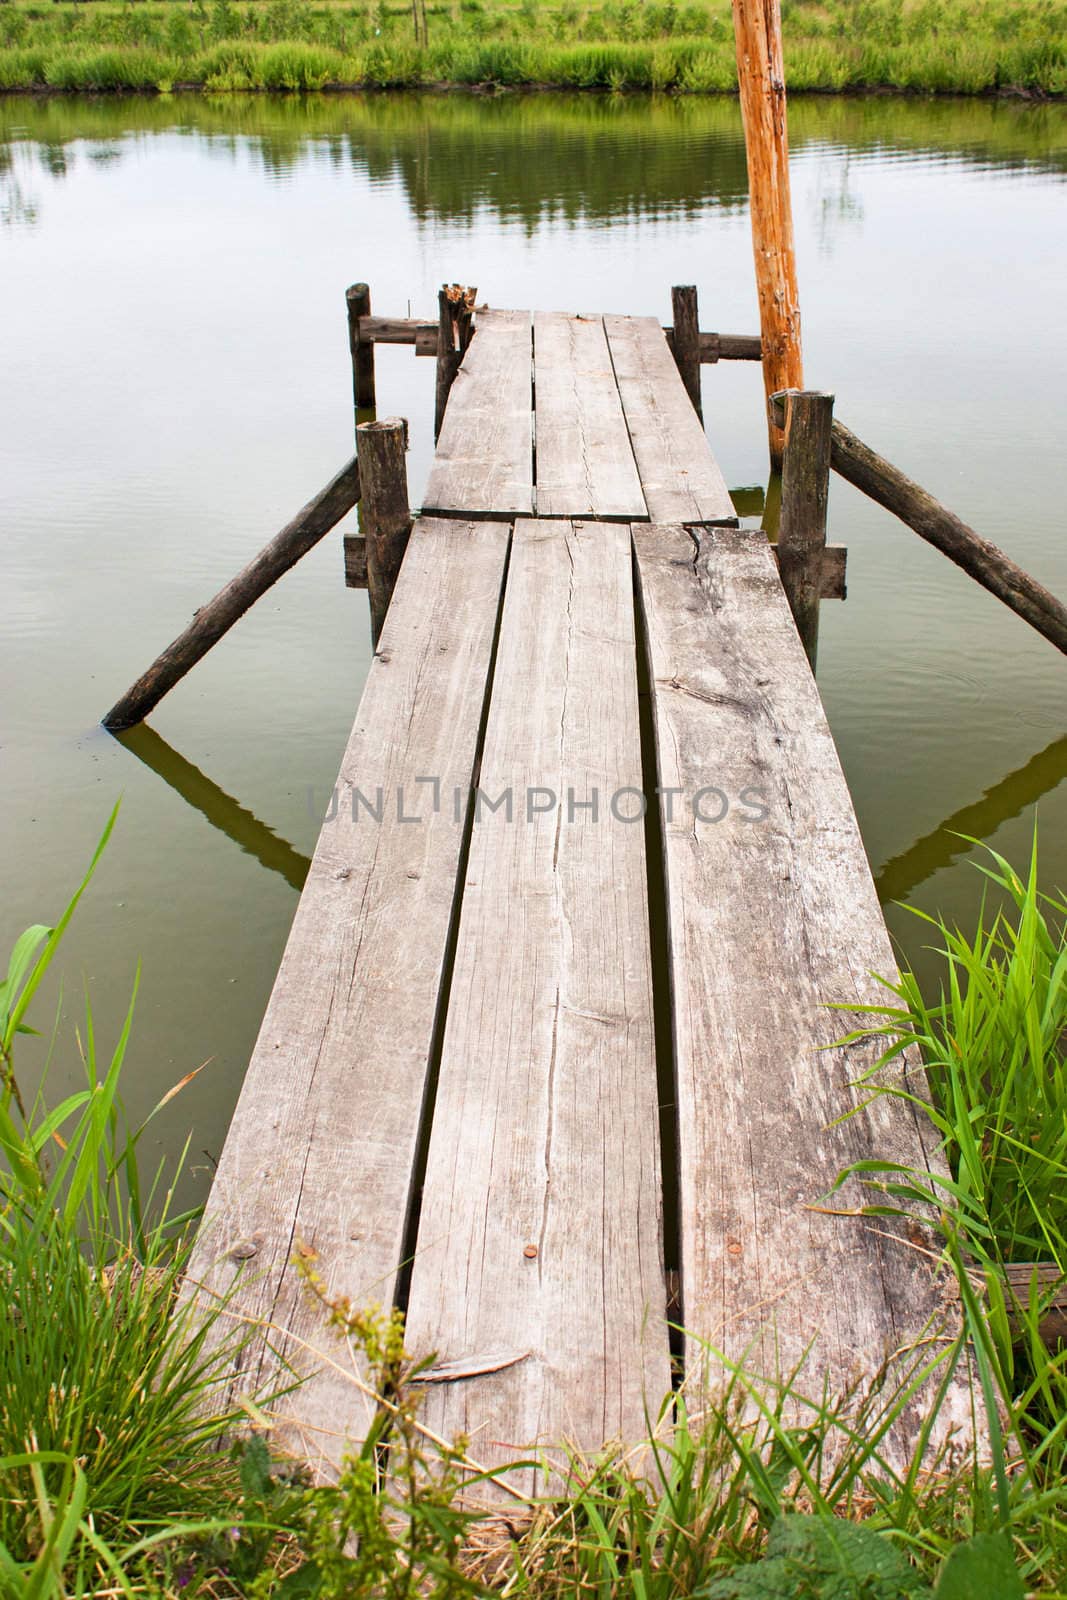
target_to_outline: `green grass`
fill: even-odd
[[[17,941],[0,988],[0,1521],[0,1594],[45,1599],[108,1569],[118,1549],[131,1574],[140,1566],[139,1547],[174,1521],[215,1523],[219,1503],[236,1484],[236,1471],[217,1445],[238,1418],[217,1393],[238,1340],[220,1332],[221,1307],[204,1315],[178,1294],[191,1242],[191,1217],[172,1216],[168,1196],[154,1184],[143,1190],[136,1152],[142,1131],[125,1124],[118,1092],[130,1037],[133,1003],[110,1055],[101,1057],[89,1002],[77,1041],[85,1085],[50,1109],[40,1091],[32,1099],[22,1093],[16,1057],[31,1032],[28,1013],[114,824],[113,814],[85,879],[55,927],[32,926]]]
[[[933,1189],[922,1175],[866,1163],[858,1175],[884,1187],[878,1201],[894,1212],[938,1205],[961,1300],[957,1326],[890,1359],[871,1387],[836,1397],[807,1389],[805,1369],[770,1377],[707,1348],[712,1390],[694,1381],[652,1411],[643,1451],[568,1458],[541,1494],[514,1492],[488,1517],[473,1505],[486,1480],[463,1439],[444,1444],[421,1424],[419,1366],[405,1354],[401,1315],[331,1302],[309,1264],[302,1268],[323,1327],[361,1355],[350,1381],[372,1404],[370,1430],[333,1485],[310,1484],[301,1463],[271,1456],[271,1397],[253,1396],[239,1412],[223,1403],[219,1384],[236,1351],[217,1319],[181,1294],[193,1218],[171,1216],[167,1190],[141,1182],[138,1130],[125,1125],[118,1089],[131,1047],[132,1005],[111,1051],[101,1055],[88,1002],[79,1042],[86,1083],[54,1108],[22,1093],[18,1072],[33,1003],[101,853],[113,818],[83,883],[55,927],[31,927],[16,944],[0,995],[0,1596],[27,1600],[90,1600],[91,1596],[216,1600],[402,1600],[505,1596],[520,1600],[962,1600],[1067,1595],[1067,1352],[1047,1351],[1037,1334],[1040,1304],[1021,1306],[1014,1333],[995,1285],[998,1263],[1037,1250],[1060,1261],[1067,1218],[1063,1181],[1067,1147],[1067,905],[1039,892],[1036,848],[1025,880],[995,855],[987,872],[999,904],[970,936],[932,921],[945,968],[943,990],[931,1003],[907,973],[869,1026],[886,1040],[871,1092],[912,1095],[940,1138],[952,1177]],[[944,1395],[965,1372],[989,1443],[948,1447],[938,1426]],[[909,1461],[897,1459],[894,1425],[917,1414],[925,1418]],[[920,1095],[918,1065],[890,1080],[902,1052],[922,1050],[933,1098]]]
[[[872,1024],[848,1037],[881,1039],[886,1046],[870,1076],[876,1092],[907,1099],[934,1127],[951,1176],[940,1180],[870,1162],[862,1175],[896,1199],[951,1209],[970,1249],[996,1268],[1008,1262],[1057,1261],[1067,1274],[1067,904],[1061,897],[1040,892],[1036,838],[1025,879],[994,851],[981,869],[1000,901],[992,912],[983,909],[973,934],[911,908],[931,928],[943,972],[937,998],[928,1002],[912,972],[886,987],[894,1003],[871,1009]],[[885,1070],[909,1051],[912,1070],[892,1079]],[[920,1059],[926,1068],[921,1082],[915,1069]]]
[[[203,87],[213,92],[262,89],[300,91],[337,86],[387,88],[435,85],[540,85],[584,89],[656,89],[690,93],[733,91],[737,80],[729,0],[677,5],[673,0],[614,0],[581,5],[572,0],[462,0],[428,7],[428,44],[414,43],[411,7],[380,0],[186,0],[146,0],[34,3],[0,0],[0,88],[98,92]],[[1067,4],[1060,0],[785,0],[783,7],[787,79],[792,90],[837,91],[889,88],[920,93],[982,94],[1008,90],[1047,95],[1067,93]],[[219,48],[238,55],[238,64],[218,65]]]

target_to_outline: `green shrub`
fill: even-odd
[[[23,49],[0,49],[0,91],[44,86],[48,83],[47,75],[48,52],[42,48],[27,48]]]
[[[893,1198],[949,1210],[969,1251],[992,1264],[1053,1259],[1067,1268],[1067,901],[1039,891],[1036,837],[1025,881],[1000,855],[984,846],[992,864],[980,868],[1004,903],[990,913],[984,907],[973,935],[910,907],[932,930],[943,969],[937,998],[927,1001],[914,974],[905,970],[898,982],[887,982],[887,1004],[867,1009],[875,1020],[848,1037],[880,1041],[885,1047],[867,1078],[875,1094],[903,1098],[932,1125],[951,1173],[947,1180],[874,1162],[861,1164],[863,1177]],[[911,1050],[912,1068],[902,1079],[886,1077],[886,1069]]]
[[[47,54],[45,80],[49,86],[67,91],[154,90],[161,78],[168,76],[169,66],[163,56],[130,46],[99,49],[83,48]]]
[[[113,816],[85,880],[55,927],[32,926],[16,943],[0,992],[0,1338],[0,1567],[5,1595],[61,1597],[65,1566],[98,1566],[101,1540],[125,1541],[156,1530],[176,1517],[212,1519],[235,1474],[217,1448],[220,1435],[238,1420],[220,1394],[240,1341],[219,1331],[222,1304],[206,1310],[178,1297],[191,1243],[191,1217],[174,1217],[154,1187],[144,1194],[136,1156],[140,1134],[125,1124],[118,1092],[132,1025],[132,1002],[110,1058],[101,1060],[88,999],[81,1045],[86,1085],[49,1110],[41,1090],[32,1100],[21,1091],[16,1053],[35,994],[52,962],[113,825]]]
[[[263,88],[306,91],[320,89],[329,83],[344,81],[345,59],[339,51],[322,46],[294,43],[269,45],[260,54],[256,67],[255,83]]]

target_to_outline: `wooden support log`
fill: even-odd
[[[819,610],[822,586],[829,486],[833,396],[812,391],[802,391],[786,394],[781,504],[778,537],[779,571],[792,614],[813,671],[816,664]]]
[[[390,318],[367,315],[359,317],[358,331],[360,342],[367,343],[412,344],[417,346],[421,340],[432,339],[435,354],[437,345],[438,327],[436,323],[413,318]]]
[[[741,109],[745,133],[754,257],[761,326],[765,394],[803,387],[800,318],[790,193],[785,89],[779,0],[732,0]],[[780,468],[784,442],[782,433],[769,418],[769,442],[772,468]]]
[[[698,416],[702,419],[700,366],[701,362],[697,291],[694,285],[672,287],[673,332],[672,350],[680,375]]]
[[[872,450],[836,419],[831,432],[831,469],[901,519],[921,537],[941,551],[1060,650],[1067,654],[1067,607],[995,546],[968,526],[913,481]],[[772,408],[778,421],[784,416],[780,403],[784,397],[772,396]]]
[[[699,360],[703,364],[714,364],[721,360],[743,360],[760,361],[762,352],[760,336],[732,335],[701,331],[698,335]],[[664,326],[664,336],[673,354],[675,347],[673,326]]]
[[[135,726],[265,592],[332,529],[360,498],[360,469],[355,457],[237,576],[197,613],[185,631],[169,646],[103,718],[103,726],[113,732]]]
[[[367,584],[370,602],[372,644],[376,647],[406,550],[412,522],[409,506],[405,454],[407,446],[407,421],[398,417],[362,424],[357,429],[357,436],[362,488],[362,523],[367,559]]]
[[[750,360],[759,361],[762,357],[762,341],[760,336],[733,335],[701,332],[699,336],[700,359],[702,363],[714,363],[720,360]]]
[[[365,283],[356,283],[348,288],[346,292],[350,347],[352,357],[354,406],[359,411],[374,406],[376,401],[375,388],[374,348],[373,340],[366,340],[361,337],[361,321],[370,316],[371,306],[369,286]]]

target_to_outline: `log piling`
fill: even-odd
[[[371,303],[369,285],[361,282],[349,287],[346,292],[346,301],[353,372],[353,390],[354,406],[357,414],[376,405],[374,348],[374,339],[363,338],[361,323],[370,317]]]
[[[701,382],[701,337],[699,329],[697,290],[694,285],[672,287],[672,303],[673,325],[672,349],[680,375],[698,416],[702,419]]]
[[[438,298],[439,311],[435,405],[435,441],[439,438],[449,394],[463,357],[473,336],[472,316],[477,290],[453,284],[442,286]]]
[[[372,642],[376,648],[400,570],[412,524],[408,495],[405,455],[407,447],[408,426],[405,419],[391,418],[359,425],[357,431],[362,493],[361,516],[366,555],[367,585],[369,593]]]
[[[779,570],[786,596],[812,669],[816,666],[819,608],[822,593],[830,469],[833,395],[801,390],[786,396],[781,502],[778,537]]]

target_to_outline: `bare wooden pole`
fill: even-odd
[[[357,429],[357,436],[362,488],[362,520],[367,562],[367,586],[369,591],[372,643],[377,645],[406,550],[412,522],[409,506],[405,454],[407,446],[407,423],[404,419],[392,418],[361,424]]]
[[[355,458],[228,584],[194,616],[193,620],[103,718],[103,726],[112,732],[135,726],[267,590],[306,553],[345,515],[360,498],[360,468]]]
[[[779,0],[732,0],[741,108],[745,133],[755,269],[761,325],[763,371],[767,398],[781,390],[803,388],[800,316],[790,192],[785,88]],[[781,431],[769,419],[769,441],[772,468],[780,468],[784,441]]]
[[[801,390],[786,395],[783,464],[778,539],[778,559],[781,578],[796,625],[813,670],[816,664],[820,599],[822,595],[830,468],[833,395]]]
[[[672,348],[678,370],[698,416],[702,418],[701,389],[701,343],[699,325],[697,288],[690,286],[673,286],[671,293],[673,324]]]
[[[350,348],[353,368],[353,384],[354,404],[357,412],[376,405],[375,384],[374,341],[361,338],[360,318],[371,316],[371,303],[369,286],[365,283],[355,283],[346,290]]]

